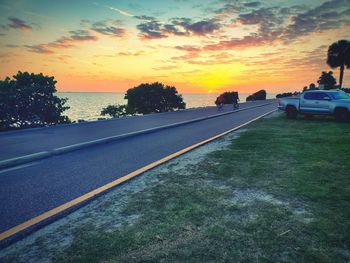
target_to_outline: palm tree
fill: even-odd
[[[340,67],[340,73],[339,80],[340,88],[342,87],[343,77],[345,65],[348,69],[350,66],[350,41],[346,40],[340,40],[336,42],[329,46],[328,50],[327,59],[327,64],[332,68],[336,68]]]

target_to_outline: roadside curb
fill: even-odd
[[[67,153],[85,148],[103,144],[144,134],[150,133],[166,129],[185,125],[206,120],[223,116],[247,110],[251,109],[265,106],[273,104],[275,102],[271,102],[232,111],[212,115],[175,123],[167,125],[151,128],[129,133],[119,135],[111,136],[99,139],[81,143],[66,146],[53,149],[49,151],[44,151],[14,158],[0,161],[0,169],[12,167],[18,165],[23,164],[42,159],[48,158],[53,156]]]
[[[1,130],[0,135],[5,135],[9,133],[13,134],[18,133],[24,133],[38,131],[43,130],[47,130],[51,128],[58,128],[70,126],[83,126],[90,125],[95,123],[112,122],[120,118],[115,118],[111,117],[113,118],[107,118],[103,120],[87,120],[83,122],[76,122],[65,124],[64,123],[60,124],[56,124],[39,127],[36,127],[24,129],[18,129],[6,131],[2,131]],[[138,115],[126,116],[122,117],[122,119],[126,119],[138,117],[144,117],[142,118],[152,117],[155,115],[174,113],[178,112],[189,111],[193,111],[199,109],[212,108],[216,108],[216,106],[204,106],[202,107],[197,107],[185,109],[178,110],[171,112],[151,113],[143,115]],[[264,101],[272,103],[277,100],[272,98],[271,99],[267,99]],[[251,103],[253,101],[251,101],[242,103],[240,104],[243,105]]]
[[[38,160],[50,157],[51,155],[51,153],[47,151],[44,151],[36,153],[27,155],[14,158],[1,161],[0,162],[0,168],[7,168],[9,167],[18,165],[34,161],[34,160]]]

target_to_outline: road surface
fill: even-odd
[[[275,104],[268,105],[185,125],[132,137],[110,143],[87,148],[18,166],[6,169],[0,170],[0,234],[22,223],[95,189],[173,153],[238,126],[276,108]]]
[[[34,129],[30,129],[0,133],[0,161],[19,157],[44,151],[49,151],[56,148],[98,139],[132,132],[175,123],[212,115],[220,113],[232,111],[232,105],[225,105],[224,110],[218,112],[216,107],[210,107],[186,110],[175,112],[156,114],[151,114],[143,116],[138,116],[100,121],[81,123],[69,125],[61,125],[44,128]],[[266,104],[269,101],[257,101],[239,104],[241,109],[258,105]]]

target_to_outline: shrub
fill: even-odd
[[[20,71],[11,79],[7,77],[3,80],[0,81],[0,130],[7,130],[16,128],[20,128],[36,126],[41,126],[49,124],[66,123],[70,122],[67,116],[63,116],[62,113],[70,107],[64,106],[67,101],[67,98],[61,99],[53,94],[57,91],[55,86],[56,82],[53,77],[45,76],[42,74],[36,74]]]
[[[125,95],[125,99],[127,99],[127,105],[110,105],[105,108],[101,111],[101,115],[109,115],[113,117],[119,117],[129,115],[140,114],[157,113],[162,112],[173,111],[177,109],[185,109],[185,104],[181,95],[179,95],[175,87],[170,86],[166,86],[161,83],[156,82],[149,84],[150,83],[141,84],[133,88],[129,89]]]
[[[116,104],[118,105],[109,105],[105,108],[102,109],[101,114],[101,115],[106,116],[104,115],[109,115],[112,117],[119,117],[129,115],[130,113],[128,110],[126,105],[120,105]]]
[[[143,114],[164,112],[171,111],[178,109],[185,109],[185,104],[181,95],[179,95],[175,87],[171,86],[165,86],[164,84],[157,82],[149,84],[150,83],[140,84],[140,85],[128,90],[124,98],[128,100],[127,106],[131,114],[132,113],[139,113]]]
[[[333,75],[333,73],[332,71],[326,72],[323,71],[317,82],[321,85],[323,85],[325,90],[334,89],[336,84],[336,80]]]
[[[262,100],[266,100],[266,91],[264,90],[259,90],[258,92],[254,93],[253,94],[248,96],[246,99],[246,101]]]

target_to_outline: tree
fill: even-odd
[[[62,116],[62,113],[70,107],[64,106],[67,101],[67,98],[61,99],[54,95],[56,90],[54,77],[45,76],[42,74],[36,74],[19,71],[11,80],[8,76],[4,80],[0,80],[0,130],[4,130],[34,126],[40,126],[49,124],[66,123],[70,122],[67,116]]]
[[[101,110],[101,115],[109,115],[113,117],[118,117],[137,114],[143,114],[163,112],[172,111],[176,109],[184,109],[185,107],[182,96],[177,94],[176,88],[171,86],[166,86],[161,83],[156,82],[149,84],[150,83],[143,84],[128,90],[124,98],[128,100],[127,105],[109,105]]]
[[[248,96],[246,99],[246,101],[262,100],[266,100],[266,91],[264,90],[259,90],[258,92],[254,93],[253,94]]]
[[[312,82],[309,86],[309,90],[316,90],[317,89],[315,84],[313,83]]]
[[[340,71],[339,82],[340,88],[342,88],[343,78],[345,65],[348,69],[350,66],[350,41],[346,40],[340,40],[336,42],[329,46],[327,56],[327,64],[332,68],[336,68],[340,67]]]
[[[164,84],[157,82],[149,84],[150,83],[140,84],[140,85],[128,90],[124,98],[128,100],[127,107],[130,113],[139,113],[143,114],[164,112],[171,111],[178,109],[185,109],[185,104],[181,95],[179,95],[175,87],[171,86],[165,86]]]
[[[309,86],[310,87],[305,86],[302,91],[303,92],[309,90],[318,90],[318,89],[314,83],[310,83]]]
[[[102,109],[101,114],[101,115],[106,116],[104,115],[109,115],[114,118],[119,117],[130,115],[131,113],[128,109],[126,105],[120,105],[116,104],[118,105],[109,105],[105,108]]]
[[[317,82],[321,85],[324,85],[324,88],[327,89],[332,89],[334,88],[336,83],[336,79],[334,78],[333,73],[332,71],[327,72],[323,71]]]

